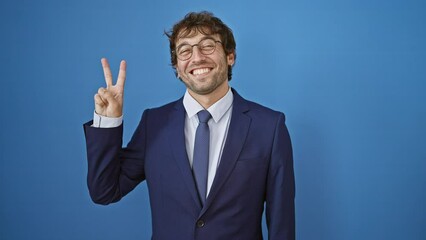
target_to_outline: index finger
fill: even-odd
[[[112,75],[109,64],[106,58],[102,58],[101,61],[103,69],[105,80],[107,87],[107,88],[111,86],[112,86]]]
[[[120,68],[117,81],[116,85],[123,87],[124,87],[124,85],[126,77],[126,68],[127,64],[125,60],[122,60],[120,64]]]

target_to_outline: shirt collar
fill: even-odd
[[[231,88],[230,87],[227,93],[227,94],[207,109],[212,116],[213,120],[217,123],[224,115],[232,105],[233,101],[233,94],[231,90]],[[191,118],[199,112],[200,111],[205,109],[189,94],[188,90],[186,90],[183,100],[183,104],[185,109],[189,119],[190,118]]]

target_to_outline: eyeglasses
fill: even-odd
[[[204,55],[209,55],[213,53],[215,51],[216,47],[216,43],[223,43],[220,41],[209,38],[207,38],[202,40],[196,44],[193,45],[187,44],[180,45],[175,52],[177,56],[178,60],[185,61],[191,58],[193,53],[193,46],[197,46],[200,52]]]

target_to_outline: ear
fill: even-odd
[[[227,65],[232,66],[234,65],[235,61],[235,54],[233,53],[231,53],[227,55]]]
[[[181,81],[183,81],[182,78],[181,78],[179,73],[177,69],[176,68],[175,73],[176,78],[180,80]]]
[[[176,77],[179,78],[180,78],[180,75],[179,70],[176,66],[172,67],[174,68]]]

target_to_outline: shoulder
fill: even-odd
[[[158,107],[155,107],[147,109],[144,112],[144,114],[147,114],[149,111],[149,115],[162,115],[170,113],[170,112],[183,109],[183,98],[178,99],[178,100],[170,102]]]
[[[275,110],[260,104],[259,103],[248,100],[242,97],[233,89],[234,97],[234,105],[237,109],[241,109],[245,114],[253,119],[258,119],[264,121],[270,120],[272,121],[276,121],[281,118],[285,120],[285,116],[283,112]]]
[[[252,112],[258,114],[264,115],[272,117],[276,117],[280,115],[284,115],[284,113],[280,111],[276,110],[270,108],[260,104],[252,101],[246,100],[250,108],[250,112]]]

